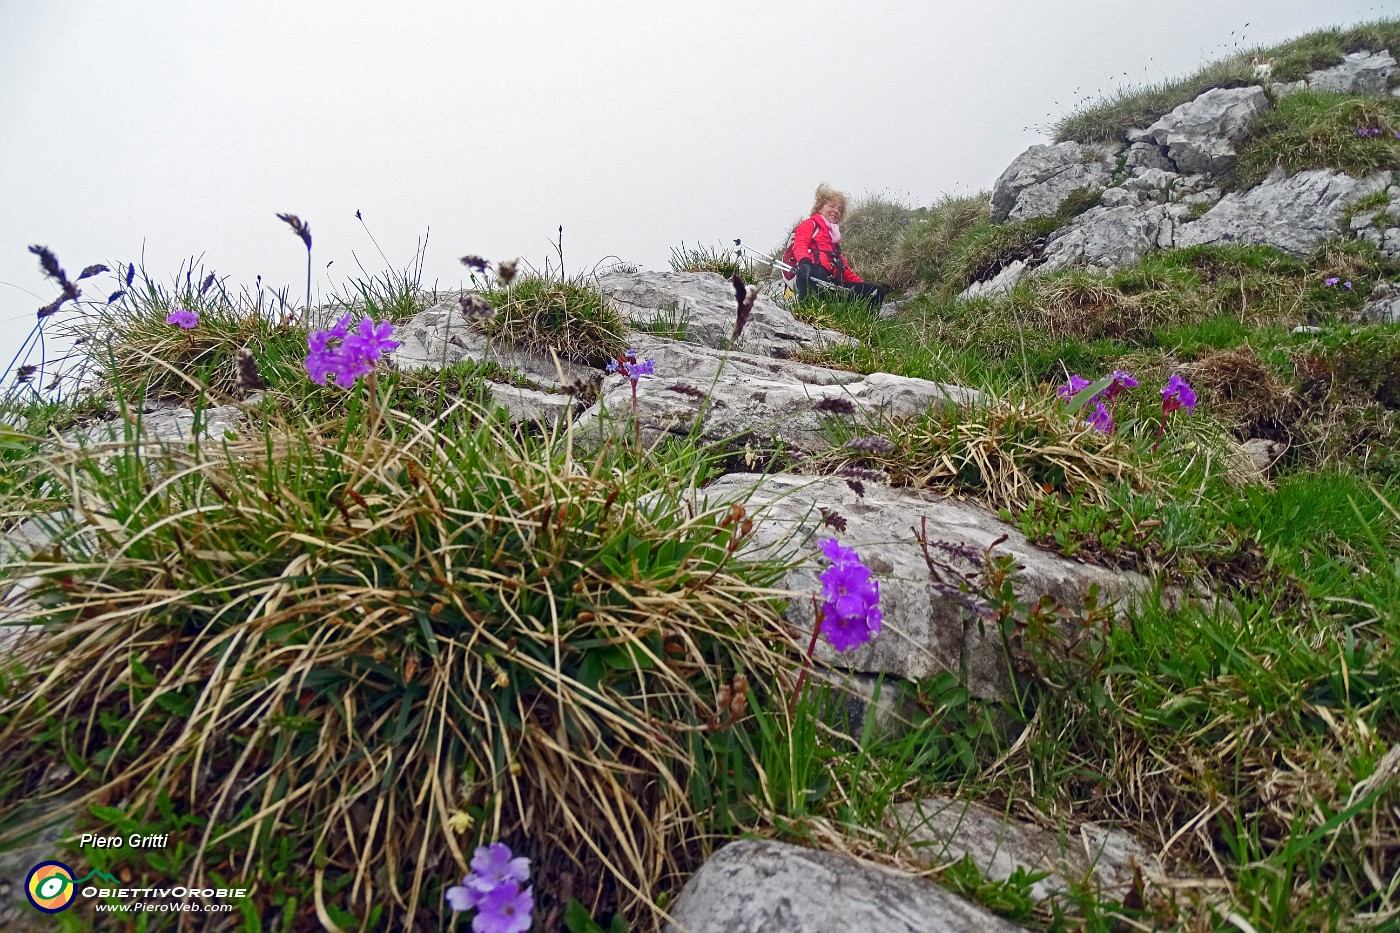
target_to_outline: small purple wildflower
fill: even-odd
[[[358,331],[345,337],[345,345],[354,348],[354,352],[373,361],[397,348],[399,343],[390,339],[394,330],[393,325],[386,321],[377,324],[368,318],[361,321]]]
[[[1198,400],[1196,394],[1185,380],[1179,375],[1173,374],[1161,391],[1163,402],[1163,417],[1180,408],[1185,408],[1188,413],[1193,413]]]
[[[1353,288],[1353,284],[1350,280],[1343,283],[1344,288],[1350,290]]]
[[[1092,427],[1104,433],[1112,433],[1115,426],[1113,415],[1101,400],[1095,403],[1094,411],[1086,417],[1086,422]]]
[[[171,312],[167,315],[166,322],[169,324],[175,325],[187,330],[192,329],[198,325],[198,313],[182,308]]]
[[[873,638],[881,632],[883,615],[878,605],[879,593],[878,583],[853,549],[842,547],[834,537],[820,543],[824,554],[833,564],[820,575],[825,601],[822,608],[821,632],[838,652],[848,651]]]
[[[529,878],[529,859],[525,857],[513,857],[511,850],[505,843],[494,842],[489,845],[477,848],[471,861],[473,873],[464,883],[480,891],[487,891],[503,883],[513,881],[523,884]]]
[[[635,387],[641,375],[654,375],[654,359],[650,358],[639,363],[637,359],[638,352],[634,349],[628,349],[624,356],[620,356],[610,361],[606,368],[609,373],[621,373],[627,376]]]
[[[1324,285],[1330,287],[1337,285],[1340,281],[1338,277],[1333,276],[1328,278],[1324,280]]]
[[[461,885],[448,888],[444,897],[452,910],[459,912],[475,909],[477,913],[472,922],[473,933],[524,933],[530,928],[533,905],[533,888],[522,888],[529,876],[529,859],[524,857],[514,857],[509,847],[500,841],[477,848],[471,862],[472,871],[463,878]]]
[[[517,882],[504,882],[483,895],[477,905],[477,913],[472,922],[473,933],[526,933],[532,924],[531,914],[534,906],[532,888],[522,889]]]
[[[470,882],[473,876],[469,874],[463,878],[463,885],[447,888],[445,899],[453,911],[464,912],[476,908],[482,897],[480,892],[471,887]]]
[[[1077,374],[1071,375],[1067,384],[1057,387],[1056,391],[1058,396],[1067,401],[1072,400],[1074,396],[1091,384],[1090,380],[1084,378]]]
[[[399,343],[392,340],[393,326],[386,321],[376,324],[366,317],[355,332],[350,331],[350,313],[346,312],[330,329],[313,331],[308,337],[308,355],[305,365],[309,376],[320,385],[327,385],[327,379],[332,378],[343,388],[352,388],[356,379],[373,371],[374,365],[383,355],[397,348]]]

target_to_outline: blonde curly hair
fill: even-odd
[[[824,183],[820,183],[817,188],[811,214],[818,214],[824,205],[830,202],[838,204],[843,216],[847,209],[847,196],[843,193],[830,187]]]

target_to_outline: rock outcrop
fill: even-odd
[[[643,440],[649,446],[665,434],[684,435],[695,429],[706,442],[758,437],[766,447],[778,441],[811,453],[831,445],[822,429],[824,415],[813,406],[825,399],[844,400],[855,405],[858,418],[908,418],[926,411],[933,405],[968,405],[980,400],[980,393],[960,387],[884,373],[863,374],[745,353],[726,353],[703,346],[636,333],[632,336],[640,358],[654,358],[657,376],[641,380],[636,388],[637,415]],[[587,447],[597,443],[603,432],[632,431],[632,385],[625,376],[615,375],[604,381],[598,403],[580,414],[575,424],[575,437]]]
[[[730,281],[715,273],[669,272],[615,272],[599,276],[596,286],[612,300],[622,317],[638,329],[680,327],[687,342],[721,350],[726,349],[735,325],[735,291]],[[789,311],[765,295],[759,295],[735,349],[754,354],[784,358],[806,348],[850,344],[852,339],[840,332],[816,328],[796,320]]]
[[[666,933],[921,933],[1013,933],[1021,929],[929,881],[895,874],[869,863],[846,856],[765,840],[743,840],[729,843],[713,855],[689,881],[670,912],[673,921],[665,927]]]
[[[1346,225],[1348,210],[1360,200],[1390,187],[1392,202],[1400,195],[1389,171],[1357,178],[1336,170],[1313,169],[1289,176],[1280,169],[1248,190],[1226,192],[1240,144],[1256,119],[1282,97],[1299,90],[1384,95],[1398,64],[1388,51],[1348,53],[1340,64],[1314,71],[1297,83],[1272,83],[1262,74],[1257,85],[1209,89],[1146,126],[1128,130],[1122,143],[1034,145],[1012,162],[995,183],[989,212],[993,222],[1057,215],[1071,194],[1098,193],[1098,202],[1052,233],[1032,257],[1020,257],[962,291],[960,299],[988,298],[1003,294],[1025,279],[1073,267],[1109,271],[1137,263],[1154,250],[1217,243],[1263,244],[1303,256],[1329,238],[1346,235],[1368,240],[1392,258],[1400,258],[1400,212],[1368,211]],[[1388,305],[1369,308],[1370,319],[1386,319]]]
[[[996,181],[991,200],[991,217],[996,222],[1055,215],[1070,196],[1079,192],[1096,191],[1108,185],[1113,170],[1116,148],[1105,144],[1066,143],[1033,146],[1014,161]]]
[[[1133,886],[1135,871],[1150,878],[1162,876],[1156,860],[1136,838],[1122,830],[1089,823],[1072,830],[1048,828],[1012,818],[977,803],[940,796],[896,805],[890,813],[902,839],[916,849],[927,863],[940,866],[969,856],[986,879],[1007,881],[1017,869],[1047,875],[1031,885],[1030,896],[1040,901],[1071,890],[1076,885],[1084,885],[1111,899],[1122,900]]]
[[[825,515],[834,513],[846,521],[839,541],[859,553],[879,581],[884,630],[879,637],[842,655],[819,640],[816,659],[859,672],[889,674],[916,681],[944,671],[957,672],[975,696],[1007,697],[1010,689],[1002,644],[996,631],[982,631],[944,587],[935,586],[913,529],[927,527],[928,538],[981,552],[1004,536],[995,553],[1014,555],[1019,569],[1016,585],[1019,598],[1032,602],[1047,594],[1067,606],[1081,606],[1089,587],[1098,586],[1103,599],[1124,598],[1149,588],[1146,578],[1066,559],[1036,546],[986,508],[922,490],[863,483],[863,494],[840,477],[727,473],[697,493],[698,505],[709,507],[729,501],[746,501],[749,512],[762,517],[741,556],[782,556],[817,552],[819,540],[837,533],[823,526]],[[821,564],[808,561],[790,570],[782,586],[797,592],[819,592]],[[810,600],[791,601],[786,616],[798,632],[810,633],[815,620]],[[962,565],[961,572],[981,569]]]
[[[1390,173],[1384,171],[1360,180],[1334,170],[1307,170],[1292,176],[1277,172],[1263,183],[1242,193],[1227,194],[1198,220],[1184,224],[1176,231],[1175,246],[1230,242],[1267,244],[1297,255],[1306,254],[1326,240],[1341,233],[1345,209],[1370,194],[1385,191],[1390,182]]]
[[[1306,80],[1308,89],[1316,91],[1334,93],[1381,95],[1387,93],[1389,79],[1397,63],[1388,50],[1373,52],[1363,50],[1346,54],[1342,63],[1331,67],[1312,71]]]
[[[1207,91],[1160,118],[1145,130],[1129,134],[1129,142],[1139,143],[1150,141],[1165,150],[1165,155],[1177,172],[1219,175],[1233,168],[1237,158],[1235,145],[1244,135],[1252,119],[1268,107],[1268,99],[1262,87],[1251,86],[1243,88],[1218,88]]]

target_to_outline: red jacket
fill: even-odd
[[[837,279],[844,282],[859,282],[864,281],[850,267],[849,262],[839,253],[839,246],[833,246],[830,227],[824,216],[815,214],[799,224],[795,231],[793,251],[796,258],[799,262],[804,258],[811,259]],[[836,257],[840,257],[840,274],[837,273]]]

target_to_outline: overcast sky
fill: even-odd
[[[565,272],[579,273],[609,256],[664,270],[673,247],[745,240],[764,249],[779,242],[822,180],[854,195],[885,191],[913,204],[989,188],[1005,166],[1077,103],[1122,85],[1179,76],[1239,48],[1274,43],[1311,30],[1400,15],[1400,0],[1152,0],[895,0],[770,2],[635,0],[456,0],[0,0],[0,367],[8,363],[41,306],[55,296],[26,247],[47,244],[72,276],[86,264],[136,261],[167,282],[186,257],[198,256],[236,292],[256,278],[304,293],[305,250],[274,214],[294,212],[310,224],[321,297],[357,271],[352,252],[371,274],[386,268],[354,214],[358,209],[392,265],[402,269],[430,229],[424,284],[460,285],[463,253],[544,263],[562,225]]]

